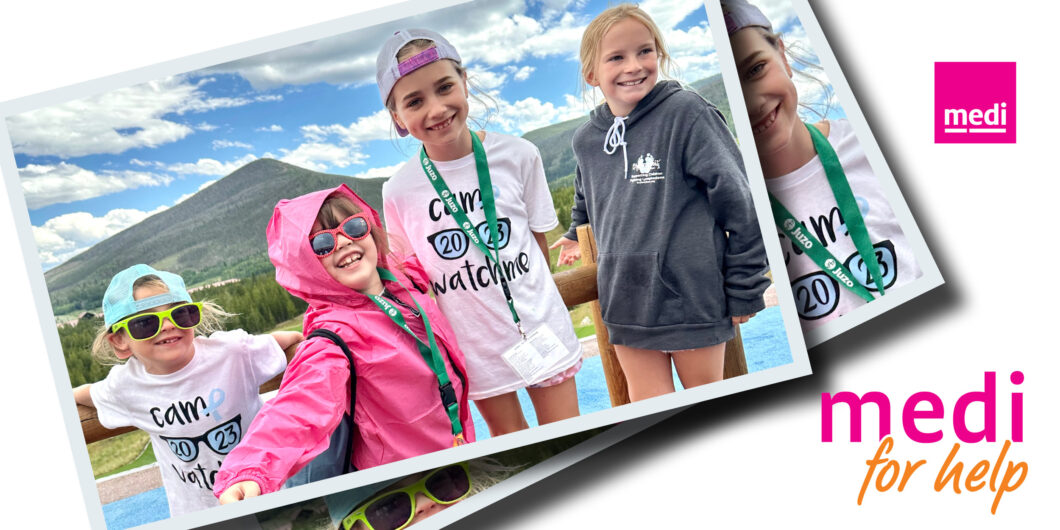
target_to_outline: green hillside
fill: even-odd
[[[272,271],[267,255],[265,230],[275,205],[279,200],[346,183],[374,207],[381,210],[382,179],[365,180],[315,172],[270,159],[260,159],[246,165],[177,205],[150,217],[103,241],[45,274],[53,307],[57,315],[78,311],[97,309],[110,278],[117,272],[133,264],[144,263],[183,275],[189,285],[227,278],[241,278]]]
[[[315,172],[270,159],[259,159],[239,169],[184,201],[137,224],[99,243],[45,274],[54,312],[58,315],[97,310],[109,279],[117,272],[135,263],[143,263],[182,274],[189,286],[229,278],[244,278],[273,271],[266,252],[265,229],[277,201],[346,183],[374,207],[381,210],[381,190],[384,179],[365,180]],[[588,115],[527,132],[524,137],[540,149],[549,186],[557,190],[571,186],[576,163],[571,144],[574,131],[588,120]],[[720,109],[731,126],[731,114],[720,75],[693,82],[691,86]]]
[[[541,153],[547,181],[553,189],[573,184],[573,180],[564,178],[574,174],[577,163],[572,148],[572,140],[575,130],[589,119],[587,115],[527,132],[523,137],[536,145]],[[731,112],[721,76],[718,74],[692,83],[689,85],[708,101],[714,104],[724,115],[730,130],[733,130]],[[556,182],[563,179],[564,184]]]

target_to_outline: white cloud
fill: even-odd
[[[550,21],[561,15],[566,11],[579,8],[585,4],[587,0],[537,0],[537,3],[542,4],[542,18],[546,21]]]
[[[668,28],[673,28],[692,13],[698,11],[705,15],[705,8],[703,0],[644,0],[638,4],[645,12],[649,14],[658,27],[664,31]]]
[[[358,143],[374,140],[383,140],[390,139],[393,129],[391,116],[388,111],[384,108],[368,116],[359,117],[356,121],[347,126],[338,124],[326,125],[319,125],[313,124],[300,127],[302,134],[312,142],[321,142],[333,135],[337,136],[346,144],[352,146]]]
[[[129,160],[130,164],[140,167],[153,167],[157,168],[162,169],[164,168],[164,164],[160,162],[156,161],[145,161],[134,158]]]
[[[212,146],[213,150],[236,147],[235,148],[251,149],[254,147],[252,145],[242,142],[223,139],[216,139],[212,141]]]
[[[275,124],[271,124],[273,125],[256,128],[255,131],[260,132],[282,132],[283,128],[279,125]]]
[[[369,179],[382,178],[388,178],[395,174],[406,162],[401,162],[394,165],[390,166],[369,169],[363,172],[352,175],[353,178]]]
[[[343,146],[321,142],[310,141],[302,144],[294,149],[279,149],[283,154],[280,160],[287,163],[315,171],[325,171],[330,167],[344,168],[352,164],[364,164],[368,156],[357,151],[351,146]]]
[[[490,117],[490,124],[497,126],[512,134],[519,135],[531,130],[584,115],[589,111],[589,107],[583,104],[580,98],[569,94],[564,95],[564,104],[558,105],[549,102],[543,102],[533,97],[529,97],[513,102],[508,102],[502,99],[497,92],[491,95],[496,99],[498,104],[496,110]],[[484,114],[484,109],[472,99],[471,114],[480,116]]]
[[[557,24],[538,35],[528,38],[521,46],[521,50],[536,57],[546,57],[552,55],[560,55],[572,60],[578,60],[581,37],[590,19],[579,19],[570,13],[565,13],[559,20]]]
[[[33,156],[51,155],[66,158],[98,154],[118,154],[130,149],[147,147],[152,148],[180,140],[193,133],[193,129],[214,130],[215,126],[205,123],[193,126],[175,121],[167,115],[205,112],[210,110],[247,105],[256,102],[279,101],[283,96],[273,95],[262,95],[251,98],[209,97],[201,88],[213,79],[201,79],[193,83],[182,77],[176,76],[20,114],[9,118],[7,122],[15,152]]]
[[[686,30],[673,30],[665,31],[664,39],[668,50],[675,64],[679,66],[677,72],[671,72],[675,77],[686,82],[691,82],[720,73],[717,55],[711,33],[708,27],[701,25],[691,27]]]
[[[244,97],[211,97],[190,99],[182,103],[175,111],[177,114],[183,114],[187,112],[200,113],[212,111],[217,109],[239,107],[258,102],[276,102],[284,100],[282,95],[275,95],[265,94],[256,96],[252,98]],[[198,81],[197,86],[201,86],[214,80],[210,79],[204,79]]]
[[[242,157],[228,162],[221,162],[217,160],[208,158],[202,158],[193,163],[182,163],[170,164],[165,166],[166,170],[180,174],[185,174],[215,176],[223,176],[227,175],[249,163],[257,159],[256,155],[248,153]]]
[[[59,264],[97,243],[154,214],[166,210],[167,206],[161,206],[149,212],[132,209],[119,209],[111,210],[101,217],[97,217],[85,212],[74,212],[58,216],[48,220],[40,227],[32,227],[33,236],[37,244],[40,260],[46,269]]]
[[[201,122],[201,123],[193,127],[195,130],[207,132],[215,130],[219,127],[218,126],[205,122]]]
[[[54,204],[83,200],[131,189],[147,186],[166,186],[172,182],[173,177],[147,172],[128,170],[105,170],[97,172],[64,162],[53,165],[43,165],[31,164],[18,169],[28,208],[31,210]]]
[[[484,69],[470,68],[468,71],[468,78],[474,89],[489,92],[502,87],[508,78],[507,74],[499,73]]]
[[[790,0],[756,0],[752,3],[761,10],[773,27],[774,31],[778,31],[792,23],[797,21],[797,17],[794,11]]]
[[[579,20],[567,13],[557,20],[546,15],[545,24],[524,15],[528,5],[522,0],[502,0],[478,6],[473,17],[467,16],[467,6],[456,6],[403,20],[400,25],[384,24],[240,60],[210,68],[208,72],[236,73],[248,80],[255,89],[262,90],[289,84],[300,85],[322,82],[337,84],[370,84],[375,82],[376,58],[380,45],[399,27],[428,27],[445,36],[458,50],[465,64],[492,66],[520,60],[530,55],[541,57],[557,54],[575,58],[582,31],[589,18]],[[554,14],[557,6],[582,5],[583,1],[544,0],[543,5]]]
[[[535,70],[535,68],[531,66],[524,66],[517,68],[513,66],[509,67],[512,78],[518,81],[526,81]]]

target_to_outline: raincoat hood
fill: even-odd
[[[377,212],[346,185],[342,184],[336,188],[318,191],[292,199],[281,200],[276,206],[266,231],[269,257],[276,270],[276,281],[292,294],[306,301],[311,306],[306,318],[306,324],[310,324],[310,315],[334,304],[356,309],[371,302],[368,297],[341,284],[330,275],[313,252],[309,239],[310,232],[323,202],[332,194],[339,194],[347,197],[363,211],[369,213],[374,226],[382,226]],[[387,268],[387,258],[379,251],[377,267]],[[307,327],[306,332],[312,331]]]

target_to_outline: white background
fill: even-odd
[[[1055,458],[1057,389],[1056,284],[1052,277],[1059,254],[1052,232],[1059,175],[1056,166],[1056,46],[1049,37],[1060,8],[1029,2],[843,2],[832,0],[812,3],[948,284],[810,352],[814,376],[707,402],[472,517],[460,527],[588,527],[627,526],[653,528],[734,524],[836,527],[843,521],[863,527],[1051,526],[1060,459]],[[382,1],[359,2],[198,1],[158,5],[142,2],[7,2],[0,12],[0,102],[339,17]],[[0,243],[4,249],[2,321],[7,331],[8,374],[2,386],[5,527],[44,527],[79,528],[84,508],[39,327],[30,297],[5,187],[0,196]],[[952,405],[963,392],[983,389],[983,371],[998,371],[998,437],[1008,437],[1008,397],[1013,390],[1025,393],[1025,442],[1012,446],[1007,459],[1028,462],[1031,473],[1020,489],[1003,497],[997,516],[989,513],[993,492],[936,493],[931,485],[953,441]],[[1013,145],[934,145],[933,140],[933,65],[935,61],[1017,61],[1018,82],[1017,143]],[[903,461],[927,459],[902,493],[870,491],[861,507],[855,501],[876,443],[820,443],[820,392],[882,390],[891,397],[896,446],[891,455]],[[937,444],[913,444],[901,431],[900,409],[905,398],[918,391],[934,391],[947,406],[946,420],[921,422],[923,429],[943,428],[947,439]],[[967,465],[998,457],[999,444],[963,444],[957,457]],[[1027,381],[1015,388],[1006,378],[1013,369],[1025,372]],[[836,437],[844,441],[845,422],[836,422]]]

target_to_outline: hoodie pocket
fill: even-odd
[[[652,327],[684,323],[683,304],[680,295],[667,285],[660,273],[658,253],[654,252],[616,254],[600,253],[598,261],[598,287],[603,319],[606,323]]]

